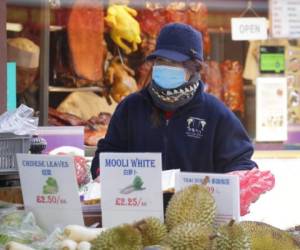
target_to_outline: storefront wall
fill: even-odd
[[[0,0],[0,114],[5,111],[6,111],[6,7],[6,0],[2,0],[1,2]]]
[[[38,75],[34,84],[35,92],[31,97],[26,99],[28,105],[38,111],[41,125],[48,125],[48,106],[63,112],[69,112],[68,108],[61,108],[61,105],[69,95],[78,90],[88,90],[99,96],[107,96],[107,84],[104,79],[108,73],[104,69],[103,78],[100,82],[87,81],[76,74],[69,50],[68,29],[68,18],[73,8],[74,0],[49,1],[35,0],[25,1],[10,0],[1,2],[1,16],[2,26],[1,41],[6,41],[6,38],[24,37],[28,38],[39,46],[40,52]],[[231,37],[231,29],[230,22],[232,17],[257,15],[261,17],[269,17],[269,2],[264,0],[253,0],[250,10],[245,1],[235,0],[228,1],[226,6],[222,6],[222,1],[218,0],[189,1],[204,4],[207,8],[207,12],[201,13],[201,17],[195,24],[203,22],[206,26],[204,33],[207,32],[204,39],[206,59],[218,62],[220,66],[226,59],[232,63],[237,61],[241,67],[245,67],[249,46],[249,41],[233,41]],[[230,107],[242,121],[252,139],[256,140],[255,121],[255,81],[243,78],[244,100],[238,99],[242,104],[237,107]],[[129,60],[129,65],[134,71],[135,75],[130,77],[134,78],[139,83],[143,70],[150,70],[146,68],[139,68],[145,56],[142,46],[139,46],[139,51],[128,56],[121,52],[125,58]],[[5,110],[6,99],[5,88],[6,83],[5,64],[4,60],[6,52],[5,42],[1,42],[1,101],[1,112]],[[109,29],[106,24],[102,33],[107,49],[114,57],[118,56],[118,47],[109,37]],[[139,16],[150,1],[142,1],[132,0],[122,2],[129,2],[132,7],[138,11],[137,19],[141,27],[146,25]],[[116,104],[113,99],[113,105],[103,97],[101,101],[102,108],[97,104],[92,108],[98,111],[113,113]],[[5,32],[5,18],[7,22],[23,24],[22,32]],[[118,3],[123,1],[98,1],[103,3],[101,15],[105,15],[109,3]],[[179,5],[179,1],[162,1],[154,1],[164,8],[171,3],[175,3]],[[172,21],[184,19],[183,14],[172,10],[175,14]],[[279,150],[294,147],[289,145],[285,146],[281,143],[277,144],[273,147]],[[79,110],[70,110],[71,114],[88,113],[89,109],[83,109]],[[292,139],[288,139],[287,144],[297,144],[294,134]],[[269,149],[269,145],[262,145],[258,149]],[[103,64],[111,63],[105,58]],[[293,127],[292,134],[299,131]],[[102,25],[106,22],[101,16]],[[77,107],[84,106],[77,103]],[[90,53],[85,55],[88,59]],[[253,64],[252,68],[258,66]],[[85,117],[78,117],[85,120]],[[142,33],[146,33],[142,28]],[[151,43],[150,38],[147,42]],[[207,79],[213,81],[216,79]],[[49,125],[56,125],[51,123]]]

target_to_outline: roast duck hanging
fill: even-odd
[[[188,1],[188,3],[181,1],[171,3],[164,7],[157,3],[146,1],[145,8],[139,9],[137,19],[140,23],[142,34],[141,52],[145,57],[155,50],[156,40],[160,30],[165,24],[173,22],[179,22],[189,24],[202,33],[204,46],[205,55],[209,55],[211,50],[210,38],[208,32],[208,11],[206,5],[197,1]],[[151,76],[151,64],[146,62],[137,69],[137,80],[139,88],[142,88],[149,83]]]
[[[135,74],[133,70],[123,63],[119,57],[114,57],[111,62],[106,72],[106,73],[104,81],[105,85],[109,87],[109,92],[111,96],[116,102],[120,102],[123,98],[132,93],[137,91],[137,85],[135,80],[134,77]]]
[[[225,60],[221,65],[221,69],[224,87],[224,99],[225,103],[232,111],[240,113],[242,116],[244,113],[244,95],[243,84],[244,84],[242,75],[243,71],[242,65],[237,61]]]

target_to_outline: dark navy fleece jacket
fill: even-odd
[[[156,126],[152,122],[151,117],[154,105],[146,88],[125,98],[118,106],[113,115],[105,138],[99,141],[91,169],[93,178],[96,178],[99,172],[99,152],[162,152],[163,170],[174,169],[178,168],[182,171],[199,172],[222,173],[238,170],[246,170],[257,166],[251,159],[253,152],[253,147],[245,130],[239,120],[223,103],[213,96],[203,92],[203,84],[200,85],[193,99],[186,105],[176,110],[170,119],[166,120],[162,114],[160,118],[160,125]]]

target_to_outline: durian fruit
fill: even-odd
[[[162,242],[161,245],[169,246],[173,250],[210,250],[212,246],[213,239],[215,235],[213,231],[213,227],[209,226],[204,227],[200,224],[188,222],[177,226],[173,228]]]
[[[265,223],[252,221],[244,221],[239,224],[249,235],[251,240],[251,250],[299,250],[300,248],[296,240],[288,232],[284,231]]]
[[[92,245],[91,250],[139,250],[143,249],[141,233],[135,228],[131,225],[127,224],[124,224],[107,230],[100,234],[96,239],[91,242]]]
[[[158,218],[154,217],[151,217],[144,219],[135,223],[133,226],[139,230],[142,236],[142,242],[144,246],[156,245],[160,243],[167,233],[167,229],[165,225]]]
[[[152,245],[154,246],[148,246],[143,249],[144,250],[172,250],[172,248],[168,246],[156,245]]]
[[[239,224],[234,222],[234,220],[232,220],[227,224],[225,224],[218,227],[217,232],[217,237],[214,239],[213,244],[212,250],[251,250],[250,243],[250,238],[249,236]]]
[[[194,184],[183,189],[175,193],[169,202],[166,211],[166,217],[165,222],[167,226],[168,230],[170,230],[176,226],[181,224],[185,222],[192,222],[200,224],[204,226],[212,225],[214,221],[216,212],[216,203],[213,196],[205,187],[206,183],[201,185]]]

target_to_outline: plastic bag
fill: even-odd
[[[60,249],[60,245],[62,240],[63,240],[63,230],[60,228],[56,228],[45,240],[41,241],[33,242],[31,245],[31,247],[37,250],[53,250]]]
[[[10,211],[1,215],[0,220],[0,248],[10,241],[14,241],[25,244],[29,244],[33,242],[46,239],[46,232],[44,231],[36,224],[34,216],[32,212],[21,211],[15,210],[17,211]]]
[[[0,200],[0,219],[2,215],[7,213],[10,212],[16,211],[18,207],[17,206],[16,204],[5,202]]]
[[[236,171],[228,173],[239,176],[240,182],[240,211],[241,217],[249,213],[249,208],[251,204],[257,200],[260,196],[262,194],[274,188],[275,182],[275,178],[270,171],[261,171],[257,168],[252,168],[254,169],[243,171]]]
[[[0,133],[13,133],[17,135],[30,135],[34,134],[38,126],[38,118],[33,116],[34,114],[34,110],[30,108],[23,104],[21,104],[18,109],[17,109],[13,111],[8,111],[1,115],[0,118]]]

